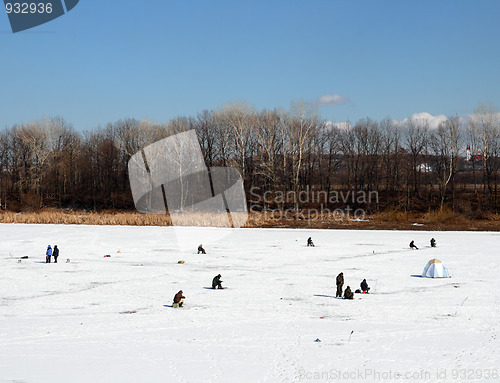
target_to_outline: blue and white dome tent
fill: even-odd
[[[439,259],[433,259],[429,261],[428,262],[424,269],[422,273],[422,277],[433,278],[447,278],[451,277],[448,270]]]

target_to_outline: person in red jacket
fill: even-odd
[[[181,289],[174,297],[173,302],[174,304],[178,304],[179,307],[182,307],[185,297],[183,296],[183,292]]]

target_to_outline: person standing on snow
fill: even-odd
[[[50,245],[48,245],[46,253],[46,263],[51,263],[52,249]]]
[[[57,246],[58,245],[55,245],[53,251],[54,263],[57,263],[57,259],[59,255],[59,250]]]
[[[342,271],[337,277],[336,280],[337,291],[336,292],[336,297],[338,297],[342,298],[342,288],[344,283],[344,279]]]
[[[430,241],[431,247],[436,247],[436,240],[433,238],[432,237]]]
[[[311,237],[309,237],[307,241],[307,246],[311,246],[314,247],[314,244]]]

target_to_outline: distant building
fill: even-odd
[[[432,170],[432,166],[430,164],[426,163],[422,163],[418,165],[417,165],[416,169],[417,171],[425,173],[433,171]]]
[[[473,154],[474,150],[471,151],[471,149],[469,145],[467,145],[466,152],[466,160],[469,161],[482,161],[484,158],[484,154]]]

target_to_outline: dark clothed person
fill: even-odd
[[[57,246],[58,245],[55,245],[53,251],[54,263],[57,263],[57,259],[59,255],[59,250]]]
[[[344,280],[343,273],[341,273],[337,276],[336,281],[337,290],[336,293],[336,297],[342,297],[342,289],[344,282]]]
[[[368,293],[370,289],[370,287],[368,287],[368,285],[366,281],[366,279],[365,279],[361,282],[360,286],[363,293]]]
[[[344,293],[344,299],[353,299],[354,297],[354,293],[351,291],[350,286],[347,286],[347,287]]]
[[[223,288],[221,284],[223,281],[220,280],[221,276],[219,273],[218,275],[213,278],[212,285],[212,289],[221,289]]]
[[[181,289],[174,297],[174,301],[173,299],[174,304],[178,304],[180,308],[183,304],[183,299],[185,299],[184,295],[183,297],[183,292]]]

